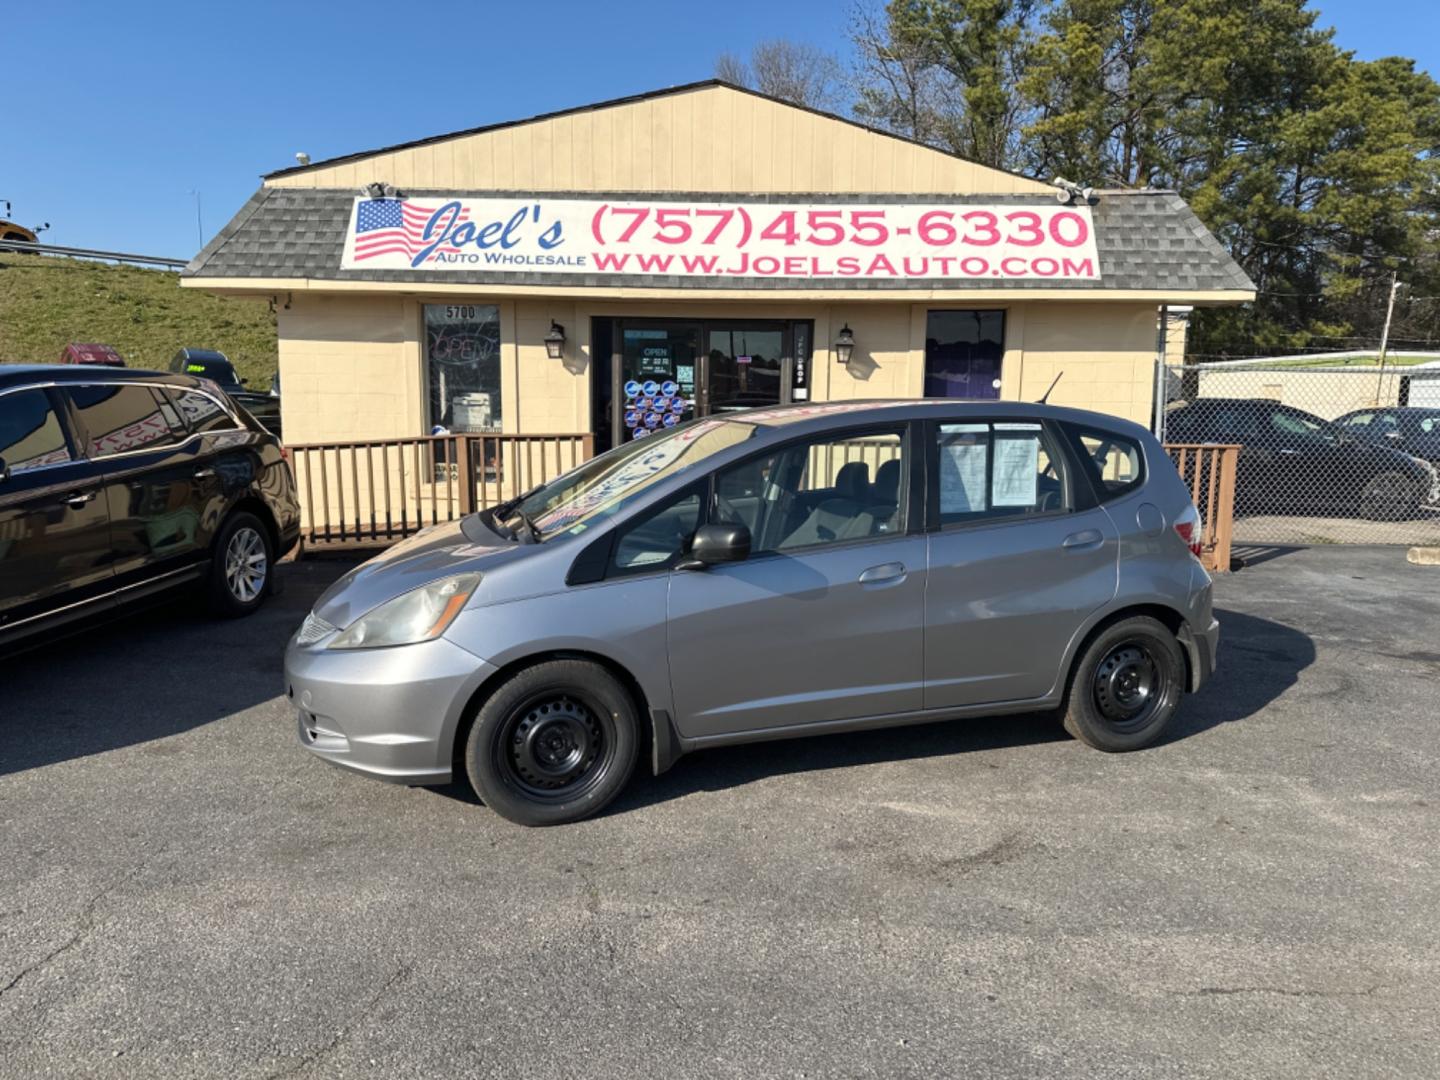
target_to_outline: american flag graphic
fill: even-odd
[[[354,244],[354,260],[359,261],[386,254],[399,253],[410,259],[436,239],[433,233],[429,240],[422,239],[424,228],[439,207],[424,206],[397,199],[374,199],[360,202],[358,211]],[[452,222],[445,216],[452,228],[469,220],[469,211],[462,207]],[[459,248],[448,243],[434,249],[438,252],[456,253]]]

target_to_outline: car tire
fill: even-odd
[[[1132,751],[1151,745],[1161,737],[1177,710],[1185,682],[1185,662],[1178,640],[1164,624],[1148,616],[1134,616],[1105,627],[1086,644],[1072,674],[1063,713],[1064,728],[1077,740],[1106,753]]]
[[[209,598],[212,609],[221,616],[235,618],[246,616],[258,609],[271,589],[275,569],[273,545],[268,530],[254,514],[242,511],[233,514],[225,520],[217,535],[212,553],[209,587]]]
[[[1370,521],[1393,522],[1407,520],[1417,515],[1423,494],[1415,483],[1399,472],[1385,472],[1372,477],[1366,484],[1361,495],[1359,509],[1360,516]]]
[[[596,813],[610,803],[631,779],[639,753],[639,716],[635,702],[625,687],[601,665],[584,660],[553,660],[520,670],[498,687],[481,706],[468,735],[465,751],[466,769],[474,791],[485,804],[510,821],[529,827],[573,823]]]

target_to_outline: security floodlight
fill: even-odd
[[[294,156],[300,166],[305,166],[309,165],[311,160],[309,154],[305,152],[296,152]]]

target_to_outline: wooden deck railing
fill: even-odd
[[[1241,446],[1229,444],[1177,444],[1166,444],[1165,448],[1172,458],[1182,479],[1191,488],[1192,498],[1203,519],[1202,562],[1210,572],[1229,572],[1233,533],[1237,459]]]
[[[527,435],[471,434],[293,445],[289,447],[302,515],[302,537],[309,545],[353,545],[388,544],[430,525],[452,520],[507,500],[574,467],[594,455],[592,434]]]

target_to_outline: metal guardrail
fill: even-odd
[[[1170,454],[1183,481],[1190,487],[1193,502],[1202,515],[1203,524],[1201,562],[1210,572],[1229,572],[1233,541],[1236,468],[1241,446],[1232,444],[1166,444],[1165,449]]]
[[[57,255],[139,265],[157,266],[178,270],[186,266],[189,260],[129,253],[115,252],[12,240],[0,240],[0,251]]]
[[[511,435],[497,433],[433,436],[359,442],[331,442],[288,446],[302,514],[302,537],[307,544],[321,546],[364,546],[393,543],[430,525],[451,521],[510,499],[573,468],[594,455],[593,434]]]

